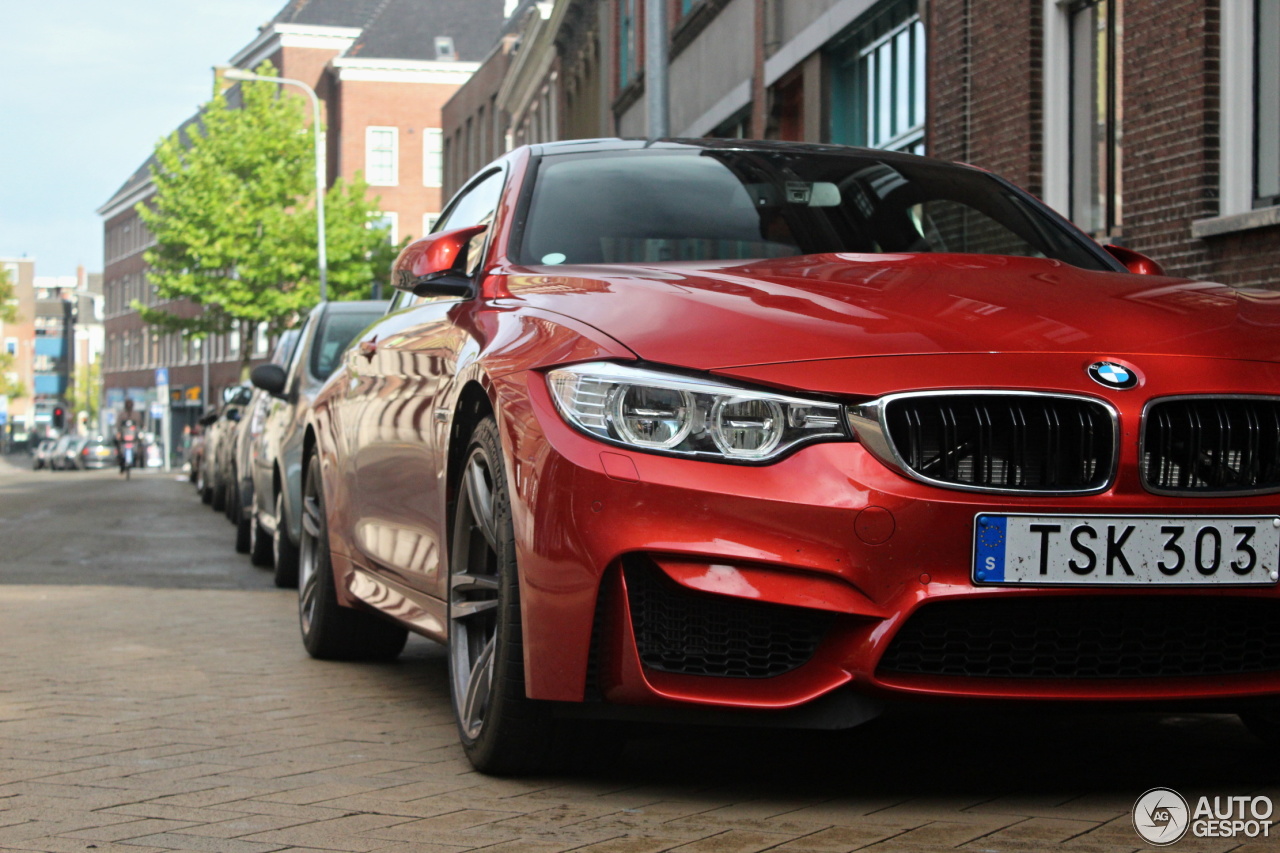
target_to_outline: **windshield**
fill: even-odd
[[[1056,221],[998,180],[977,170],[929,160],[882,159],[870,153],[746,150],[645,150],[545,156],[539,166],[518,262],[535,265],[740,260],[830,252],[871,253],[915,253],[938,252],[1048,257],[1088,269],[1113,269]]]

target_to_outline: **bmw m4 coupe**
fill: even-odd
[[[1184,705],[1237,711],[1264,738],[1280,734],[1280,307],[1277,295],[1163,276],[1157,263],[1124,248],[1100,246],[1027,193],[980,169],[888,152],[786,142],[593,140],[521,147],[481,171],[452,199],[433,233],[405,248],[391,272],[396,295],[387,315],[358,336],[309,414],[304,445],[300,617],[305,648],[317,658],[384,658],[398,655],[410,630],[446,644],[460,742],[476,768],[493,774],[534,771],[592,743],[595,720],[672,719],[828,728],[857,726],[895,699]]]

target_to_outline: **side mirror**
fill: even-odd
[[[237,423],[241,420],[242,414],[240,409],[236,408],[227,409],[226,416],[227,420],[233,423]]]
[[[1164,275],[1164,271],[1161,265],[1152,259],[1133,250],[1109,244],[1104,246],[1105,250],[1124,265],[1130,273],[1142,275]]]
[[[472,241],[487,230],[487,224],[432,234],[407,246],[393,265],[392,284],[398,289],[410,292],[417,296],[454,296],[467,298],[475,294],[475,286],[466,271],[468,249]]]
[[[206,427],[210,426],[217,421],[218,417],[217,412],[213,411],[205,414],[198,421],[199,425]]]
[[[254,367],[250,374],[250,380],[254,386],[263,390],[275,397],[282,397],[284,394],[287,378],[284,368],[274,363],[266,363]]]

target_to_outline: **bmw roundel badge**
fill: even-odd
[[[1106,361],[1092,363],[1088,368],[1088,374],[1093,380],[1106,387],[1122,390],[1130,389],[1137,385],[1138,379],[1136,372],[1117,363]]]

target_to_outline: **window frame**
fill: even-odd
[[[1252,6],[1253,40],[1250,63],[1252,70],[1252,91],[1250,116],[1252,123],[1249,192],[1252,210],[1280,205],[1280,156],[1276,156],[1280,141],[1280,90],[1276,80],[1262,80],[1265,48],[1272,52],[1267,58],[1273,70],[1280,71],[1280,46],[1275,39],[1266,39],[1263,32],[1264,14],[1263,5],[1269,0],[1253,0]],[[1275,174],[1266,176],[1273,184],[1274,193],[1263,194],[1263,155],[1268,153],[1277,158],[1270,165]],[[1275,35],[1280,36],[1280,2],[1270,0],[1270,22],[1275,28]],[[1268,106],[1275,115],[1264,115],[1264,96],[1273,99]],[[1269,131],[1271,135],[1264,146],[1263,133]]]
[[[423,152],[423,187],[443,188],[444,168],[444,129],[429,127],[422,130]],[[433,151],[430,140],[435,140],[435,146]]]
[[[399,150],[398,127],[392,126],[376,126],[372,125],[365,128],[365,164],[364,175],[366,183],[371,186],[399,186]],[[389,134],[390,142],[390,180],[382,180],[380,173],[376,180],[373,165],[375,152],[382,152],[382,148],[375,148],[374,139],[376,134]]]

